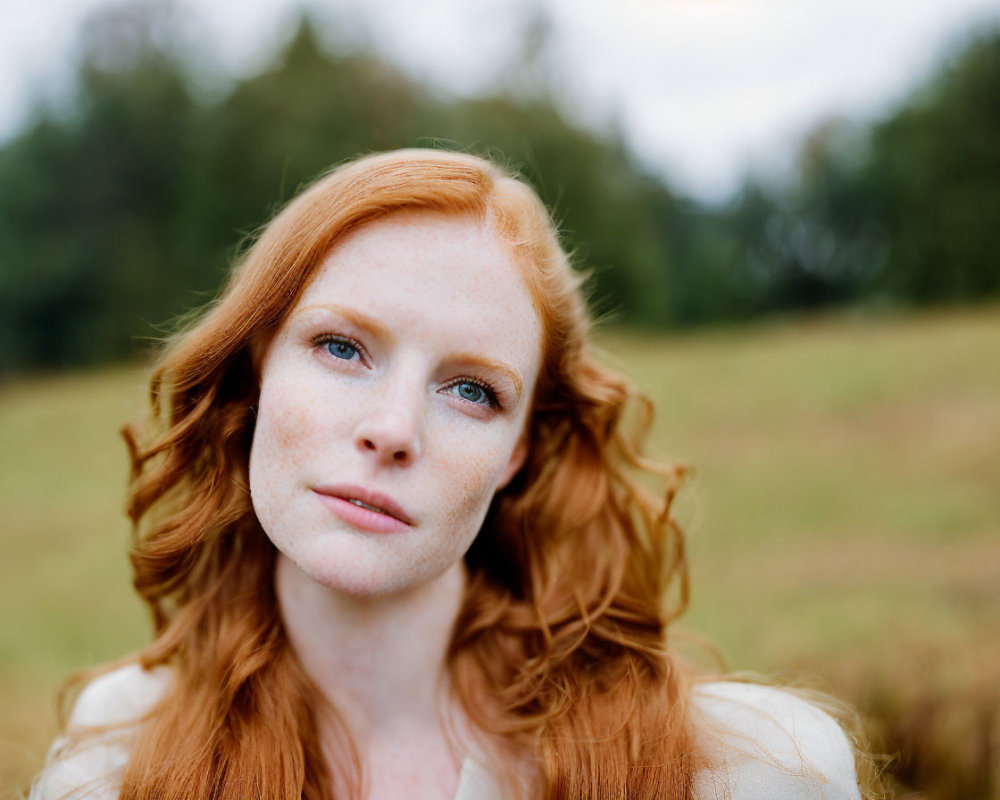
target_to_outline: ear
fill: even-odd
[[[505,487],[524,464],[528,453],[527,434],[522,434],[514,448],[509,461],[505,468],[497,487],[498,492]]]

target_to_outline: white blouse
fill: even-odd
[[[760,685],[718,681],[695,686],[692,705],[699,744],[710,765],[694,776],[694,800],[860,800],[851,745],[837,723],[817,707],[786,691]],[[74,752],[62,753],[66,740],[58,738],[51,748],[46,766],[33,785],[28,800],[114,800],[130,750],[129,734],[116,733],[90,741]],[[132,663],[104,675],[87,685],[79,695],[68,723],[70,727],[116,724],[140,717],[163,692],[170,678],[170,668],[160,667],[148,673]],[[484,764],[472,755],[464,760],[455,800],[504,800],[501,791]]]

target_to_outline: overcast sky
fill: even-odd
[[[747,169],[777,172],[791,165],[800,137],[826,117],[872,119],[884,114],[972,34],[1000,21],[1000,0],[536,0],[550,14],[554,77],[567,110],[586,121],[617,121],[642,161],[665,175],[675,187],[705,199],[721,199],[736,188]],[[251,73],[274,53],[279,37],[288,35],[299,7],[307,4],[341,31],[366,40],[416,75],[455,92],[473,92],[489,84],[514,48],[520,22],[533,0],[333,0],[298,3],[282,0],[233,3],[228,0],[178,0],[178,4],[205,23],[206,58],[235,76]],[[12,134],[38,96],[58,97],[68,78],[77,25],[101,0],[0,0],[0,139]]]

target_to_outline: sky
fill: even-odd
[[[548,72],[565,112],[583,123],[619,129],[640,160],[680,191],[706,201],[721,201],[736,190],[748,172],[779,177],[791,169],[801,139],[819,124],[834,117],[865,122],[886,115],[972,35],[1000,22],[1000,0],[600,0],[288,0],[258,0],[236,4],[228,0],[175,0],[189,19],[197,20],[206,61],[232,77],[247,75],[264,65],[291,32],[300,7],[311,7],[335,38],[369,44],[413,74],[453,93],[466,94],[489,88],[512,57],[530,9],[542,6],[551,21]],[[0,141],[13,134],[40,97],[56,103],[67,92],[78,24],[105,0],[0,0]]]

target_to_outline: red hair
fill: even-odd
[[[136,528],[131,555],[136,589],[152,611],[156,639],[136,657],[146,667],[169,663],[177,674],[171,690],[144,723],[125,772],[122,798],[355,797],[361,790],[361,763],[344,725],[332,776],[321,754],[312,708],[317,696],[286,641],[273,590],[274,549],[252,513],[247,475],[257,393],[255,354],[287,315],[331,248],[349,232],[390,213],[415,209],[470,215],[493,227],[521,265],[543,324],[543,360],[530,418],[528,459],[517,476],[494,500],[482,530],[466,557],[470,578],[447,658],[453,686],[465,710],[484,732],[534,759],[544,798],[689,797],[693,767],[685,681],[666,646],[666,627],[688,602],[683,536],[668,514],[682,471],[648,462],[639,454],[651,407],[624,380],[598,364],[587,345],[589,322],[578,276],[571,268],[547,211],[532,190],[488,161],[469,155],[427,150],[406,150],[362,158],[321,177],[278,214],[235,269],[224,291],[198,323],[174,339],[160,357],[151,381],[152,434],[125,427],[133,467],[128,512]],[[663,479],[661,495],[646,492],[637,476],[645,471]],[[635,434],[627,436],[623,417],[630,404],[638,409]]]

